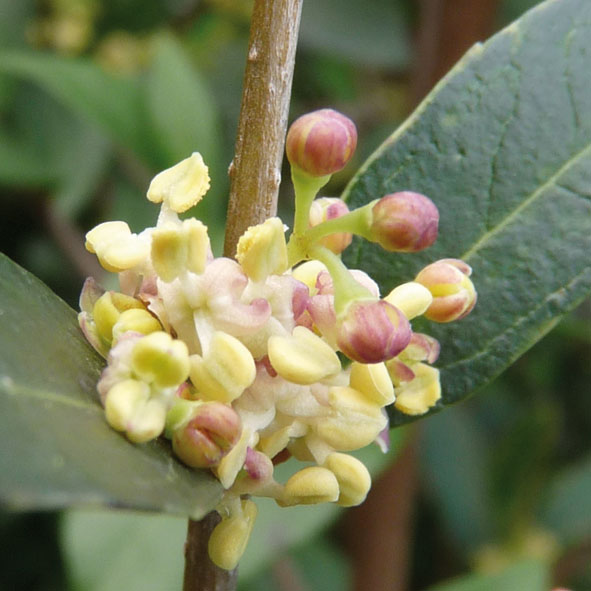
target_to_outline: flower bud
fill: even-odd
[[[311,331],[303,326],[296,326],[291,336],[286,337],[280,336],[273,336],[268,339],[268,353],[271,364],[275,371],[286,380],[294,383],[303,385],[312,384],[337,373],[341,370],[340,360],[332,348],[323,340]]]
[[[331,470],[326,468],[317,466],[312,466],[303,469],[297,472],[289,478],[285,485],[283,498],[281,504],[287,505],[306,504],[315,504],[327,502],[333,502],[337,500],[339,496],[339,487],[337,479]]]
[[[299,117],[291,126],[286,137],[286,151],[288,160],[293,167],[313,177],[321,177],[330,175],[344,168],[354,153],[357,142],[357,133],[355,125],[350,119],[338,112],[331,109],[322,109]]]
[[[347,507],[356,506],[360,504],[364,501],[371,486],[371,477],[365,465],[359,460],[349,455],[336,452],[329,455],[323,465],[328,469],[336,476],[339,487],[339,497],[337,501],[339,505]]]
[[[404,314],[394,306],[382,300],[358,300],[350,303],[341,317],[337,319],[337,342],[341,351],[351,359],[363,363],[378,363],[392,358],[402,351],[409,343],[411,336],[410,324]]]
[[[378,201],[372,208],[372,222],[370,230],[371,240],[378,243],[387,251],[406,252],[414,252],[422,250],[432,245],[437,236],[439,217],[438,209],[430,199],[420,194],[409,191],[404,191],[387,195]]]
[[[155,176],[151,182],[147,194],[148,200],[155,203],[165,202],[174,212],[181,213],[197,204],[209,189],[210,183],[208,169],[199,153],[195,152],[189,157]]]
[[[331,198],[325,197],[313,201],[309,213],[309,223],[311,227],[316,226],[321,223],[329,220],[341,217],[350,212],[345,202],[338,198]],[[319,240],[319,244],[327,248],[336,254],[343,252],[352,243],[352,234],[347,232],[338,232],[325,236]]]
[[[219,567],[226,570],[232,570],[236,567],[246,548],[257,514],[257,508],[254,502],[250,500],[241,500],[241,513],[232,515],[222,520],[213,530],[208,543],[208,551],[210,559]]]
[[[221,460],[236,444],[240,438],[242,428],[240,419],[236,412],[229,406],[218,402],[207,402],[195,407],[195,416],[188,421],[185,425],[175,430],[172,437],[173,451],[188,466],[196,468],[209,468],[218,464]]]
[[[131,366],[134,373],[144,381],[163,388],[175,386],[186,380],[189,374],[189,357],[187,347],[183,341],[173,339],[169,334],[159,330],[141,338],[134,347],[131,356]]]
[[[433,301],[425,313],[425,317],[431,320],[442,323],[449,322],[463,318],[473,309],[477,299],[477,294],[473,284],[469,277],[471,270],[470,266],[458,259],[443,259],[429,265],[420,271],[414,280],[428,288],[433,297]]]

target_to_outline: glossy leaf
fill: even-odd
[[[73,505],[113,506],[162,511],[199,517],[214,508],[222,492],[219,483],[206,473],[188,469],[172,458],[169,446],[162,441],[140,446],[130,443],[106,425],[96,392],[96,384],[103,362],[87,344],[78,328],[75,312],[36,279],[1,254],[0,263],[0,413],[1,418],[0,445],[5,451],[0,458],[0,501],[11,509],[55,508]]]
[[[408,189],[429,195],[439,207],[441,217],[439,238],[434,246],[419,254],[387,255],[377,247],[357,240],[345,255],[349,266],[370,269],[385,293],[398,282],[412,279],[420,268],[432,261],[448,257],[462,258],[472,266],[479,299],[474,312],[462,321],[445,326],[416,322],[415,327],[435,335],[443,344],[440,366],[444,391],[443,406],[462,399],[495,377],[552,327],[559,317],[578,303],[591,291],[591,68],[591,4],[586,0],[547,0],[483,45],[476,45],[441,82],[405,124],[390,137],[367,162],[344,192],[350,206],[358,206],[395,191]],[[393,423],[405,422],[409,418],[397,413]]]

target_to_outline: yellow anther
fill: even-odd
[[[261,437],[258,445],[258,449],[269,457],[272,458],[284,449],[285,449],[291,439],[290,435],[291,427],[287,426],[274,432],[270,435],[265,437]]]
[[[390,404],[395,400],[394,392],[394,388],[386,366],[383,362],[376,364],[363,364],[356,362],[351,363],[350,386],[380,406],[385,406]]]
[[[118,321],[122,312],[133,309],[140,309],[145,310],[144,305],[138,300],[127,295],[116,292],[105,292],[95,303],[93,309],[92,314],[98,334],[106,342],[110,344],[113,338],[113,327]]]
[[[187,379],[189,372],[189,357],[187,347],[183,341],[175,340],[166,332],[158,331],[141,338],[134,347],[131,357],[131,364],[133,372],[144,381],[148,383],[153,383],[158,387],[172,387],[178,385]]]
[[[206,265],[210,242],[206,226],[200,221],[194,218],[190,218],[183,221],[183,232],[185,233],[188,245],[186,265],[188,270],[194,273],[199,274],[203,272]]]
[[[339,487],[337,479],[333,473],[329,469],[317,466],[311,466],[303,469],[292,475],[286,483],[284,489],[284,493],[281,504],[289,505],[304,504],[315,504],[327,502],[333,502],[337,500],[339,496]]]
[[[301,264],[293,270],[292,275],[294,278],[303,283],[309,288],[311,296],[316,294],[316,283],[319,273],[327,270],[325,265],[319,261],[315,260],[310,260]]]
[[[324,466],[335,474],[338,482],[340,494],[337,502],[339,505],[348,507],[359,505],[364,501],[371,486],[371,477],[367,469],[363,463],[357,459],[349,455],[335,452],[329,455],[325,461]]]
[[[160,435],[164,427],[166,411],[163,404],[158,400],[150,400],[150,388],[146,383],[132,379],[128,379],[117,384],[109,390],[105,402],[106,419],[110,426],[116,430],[125,432],[128,438],[133,442],[140,443],[148,441]]]
[[[268,275],[284,273],[288,265],[284,225],[279,218],[275,217],[266,220],[264,223],[249,227],[239,240],[237,247],[236,258],[248,276],[255,281],[263,281]]]
[[[109,390],[105,402],[106,420],[116,431],[126,431],[128,423],[133,415],[138,405],[142,404],[148,400],[150,393],[149,386],[143,382],[137,380],[129,379],[118,383]]]
[[[146,310],[142,308],[134,308],[123,311],[120,315],[112,330],[113,341],[117,341],[124,333],[131,331],[146,335],[158,331],[162,331],[162,326],[156,318]]]
[[[221,461],[215,469],[216,474],[223,487],[227,489],[231,487],[235,480],[238,473],[242,468],[246,457],[248,445],[255,445],[250,441],[252,436],[250,430],[244,429],[239,441]]]
[[[387,420],[379,405],[371,401],[358,391],[348,387],[333,387],[329,392],[329,403],[333,411],[330,416],[317,420],[312,426],[314,432],[329,445],[339,451],[352,451],[370,444],[386,426]]]
[[[197,204],[209,189],[210,183],[208,169],[199,153],[193,153],[190,157],[183,160],[172,167],[163,171],[154,177],[149,187],[147,194],[148,200],[155,203],[165,202],[174,212],[181,213]]]
[[[213,334],[205,359],[197,355],[191,356],[190,371],[191,380],[200,393],[200,398],[207,400],[215,400],[227,403],[231,402],[241,395],[244,390],[252,384],[256,376],[256,369],[253,357],[247,348],[236,338],[226,333],[219,331]]]
[[[181,225],[173,224],[155,229],[152,235],[151,257],[154,268],[159,277],[166,282],[170,282],[187,269],[195,273],[202,273],[205,268],[209,246],[209,240],[206,226],[196,219],[187,219]]]
[[[156,228],[152,234],[151,258],[154,269],[159,277],[166,282],[171,282],[180,274],[185,270],[188,252],[188,244],[185,236],[178,225]]]
[[[389,303],[399,308],[409,320],[424,314],[433,301],[433,297],[429,289],[416,282],[409,282],[398,286],[391,291],[384,299]]]
[[[414,415],[420,415],[426,413],[441,397],[441,388],[439,378],[439,370],[423,363],[417,363],[412,366],[412,370],[416,376],[411,381],[402,383],[397,389],[397,394],[395,404],[396,408],[405,414]]]
[[[148,242],[142,241],[137,235],[132,234],[127,223],[119,221],[101,223],[86,234],[86,249],[96,254],[102,266],[110,272],[120,272],[132,268],[146,260],[149,250]]]
[[[289,381],[298,384],[307,385],[336,374],[341,370],[341,365],[338,357],[335,352],[325,341],[303,326],[299,326],[294,329],[292,337],[273,336],[268,339],[268,354],[271,364],[280,376]]]
[[[240,502],[242,510],[240,514],[236,514],[222,520],[214,529],[210,537],[208,544],[208,550],[210,558],[218,567],[227,570],[231,570],[236,567],[246,548],[257,514],[257,508],[254,502],[250,500],[244,500]]]

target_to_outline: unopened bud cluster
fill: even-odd
[[[292,167],[296,201],[295,225],[287,242],[284,223],[276,217],[248,229],[238,243],[235,260],[212,256],[206,227],[195,219],[178,216],[196,204],[209,189],[208,169],[197,153],[153,178],[147,199],[162,206],[156,227],[134,234],[124,222],[105,222],[87,233],[87,247],[107,270],[119,273],[120,291],[105,291],[89,278],[81,293],[79,322],[88,340],[108,361],[97,386],[109,424],[135,442],[145,442],[162,435],[171,440],[173,452],[188,466],[211,470],[227,491],[218,509],[222,519],[210,539],[210,557],[222,568],[233,569],[243,552],[257,513],[250,496],[272,497],[281,506],[333,502],[347,507],[362,503],[372,483],[365,465],[348,453],[387,438],[388,419],[383,407],[393,404],[403,413],[418,415],[427,412],[441,397],[438,370],[432,366],[439,353],[439,343],[428,335],[412,332],[411,319],[421,315],[443,323],[465,316],[473,307],[477,296],[469,277],[471,269],[460,260],[448,259],[429,264],[415,279],[381,296],[377,284],[363,271],[347,269],[339,257],[355,234],[382,245],[387,251],[412,252],[428,247],[437,237],[438,210],[428,198],[407,190],[387,196],[351,212],[341,200],[314,197],[332,173],[344,166],[353,155],[357,137],[354,123],[336,111],[324,110],[297,119],[288,134],[287,151]],[[274,479],[274,464],[289,458],[312,464],[297,470],[285,483]]]

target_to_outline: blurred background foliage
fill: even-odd
[[[273,591],[368,589],[451,591],[504,590],[542,591],[558,584],[582,591],[591,587],[591,309],[588,303],[563,320],[556,329],[480,395],[450,411],[392,433],[393,447],[386,457],[370,449],[366,453],[378,483],[365,508],[344,513],[333,507],[280,510],[264,505],[241,570],[240,590]],[[103,274],[83,248],[83,233],[101,221],[123,218],[136,231],[155,222],[155,209],[143,198],[151,176],[198,149],[211,167],[212,189],[196,213],[208,224],[217,252],[221,250],[227,180],[238,116],[252,1],[237,0],[0,0],[0,238],[2,251],[42,279],[74,308],[84,276]],[[355,169],[408,114],[415,104],[473,41],[485,38],[535,4],[536,0],[484,0],[479,3],[449,0],[309,0],[305,1],[290,116],[330,105],[350,115],[358,124],[360,144],[354,163],[332,180],[325,193],[337,195]],[[180,589],[185,521],[171,517],[72,511],[61,514],[0,514],[0,588],[19,590]],[[289,216],[292,189],[284,182],[279,208]],[[403,524],[385,534],[374,525],[393,518]],[[387,484],[390,477],[401,485],[400,491]]]

